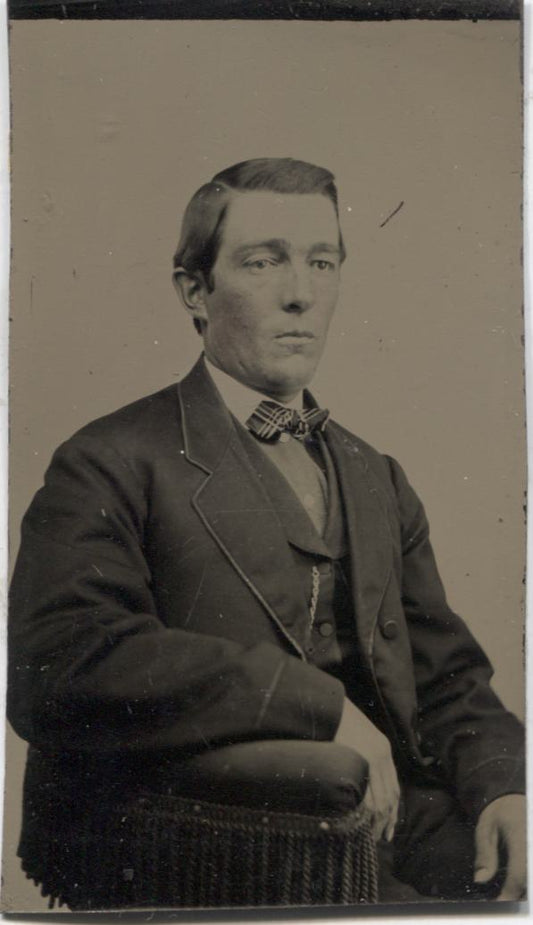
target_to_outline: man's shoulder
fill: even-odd
[[[162,389],[133,401],[88,423],[75,432],[61,447],[67,447],[86,444],[114,449],[129,455],[135,455],[143,449],[155,451],[160,448],[162,442],[175,441],[180,431],[180,410],[177,384],[174,383]]]
[[[337,445],[341,447],[344,451],[360,460],[363,466],[389,482],[391,478],[391,469],[398,465],[394,459],[387,454],[382,452],[335,420],[333,419],[328,423],[328,427],[333,434]]]
[[[417,509],[421,505],[418,496],[412,487],[401,464],[392,456],[375,448],[375,447],[334,420],[330,420],[328,427],[333,437],[335,447],[357,459],[372,487],[388,498],[393,504],[396,510],[398,505],[410,508],[414,505]]]

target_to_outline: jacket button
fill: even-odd
[[[396,638],[398,634],[398,623],[394,620],[387,620],[381,628],[382,635],[387,639],[391,640]]]
[[[334,625],[330,622],[326,621],[318,625],[318,629],[319,633],[322,637],[329,637],[334,634],[335,630]]]

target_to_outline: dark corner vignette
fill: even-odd
[[[352,21],[391,20],[397,19],[462,20],[492,19],[509,20],[520,20],[521,0],[10,0],[8,6],[10,19],[36,19],[45,18],[68,19],[195,19],[293,20]]]

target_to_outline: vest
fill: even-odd
[[[320,535],[299,499],[276,465],[266,455],[255,438],[246,429],[239,427],[239,434],[253,467],[281,522],[294,558],[295,578],[303,588],[310,609],[314,594],[318,593],[313,621],[309,609],[291,629],[309,662],[335,676],[350,688],[356,661],[354,619],[350,579],[349,547],[342,500],[335,468],[324,437],[319,438],[323,465],[328,481],[328,514],[324,536]]]

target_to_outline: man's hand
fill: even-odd
[[[369,764],[369,782],[363,803],[371,812],[373,819],[374,836],[377,842],[383,835],[388,841],[392,840],[397,819],[400,790],[388,740],[373,724],[349,699],[345,697],[341,720],[334,741],[339,744],[349,747],[364,757]]]
[[[516,901],[524,898],[526,889],[526,797],[519,794],[509,794],[496,799],[483,810],[479,818],[475,833],[476,852],[474,882],[485,883],[492,879],[500,867],[499,851],[503,848],[506,860],[506,876],[498,900]]]

